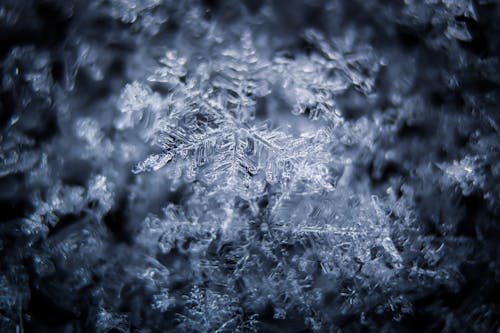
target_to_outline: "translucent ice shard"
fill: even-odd
[[[139,173],[147,171],[156,171],[163,167],[164,166],[173,159],[173,154],[169,153],[159,153],[161,154],[157,154],[151,155],[143,161],[136,165],[133,170],[134,173]]]

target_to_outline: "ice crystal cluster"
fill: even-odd
[[[428,332],[497,332],[500,325],[500,90],[500,5],[494,0],[308,1],[32,0],[2,0],[0,10],[0,332]]]

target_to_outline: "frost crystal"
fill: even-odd
[[[203,332],[496,332],[499,325],[500,229],[500,113],[499,5],[493,0],[322,1],[76,0],[0,0],[0,311],[0,332],[100,332],[104,333]]]

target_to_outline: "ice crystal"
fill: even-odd
[[[492,0],[364,1],[225,1],[117,0],[25,1],[5,0],[0,5],[0,170],[0,332],[212,332],[455,331],[490,332],[498,329],[498,279],[500,272],[498,251],[500,202],[499,76],[498,5]]]
[[[187,310],[186,313],[179,316],[180,326],[181,330],[189,332],[255,332],[255,326],[256,316],[254,315],[244,321],[241,313],[234,301],[228,297],[219,295],[209,290],[205,291],[201,290],[198,286],[194,286],[189,295],[184,297]]]

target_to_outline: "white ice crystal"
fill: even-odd
[[[413,331],[447,331],[495,331],[499,315],[495,294],[500,268],[498,259],[500,152],[498,105],[497,5],[491,0],[324,1],[72,0],[4,0],[0,5],[0,116],[0,332],[262,332]]]
[[[477,171],[481,166],[481,160],[479,157],[469,156],[465,156],[462,160],[458,161],[453,161],[453,163],[440,165],[440,168],[455,182],[459,185],[465,195],[470,195],[473,191],[484,187],[485,181],[486,181],[484,175]]]

